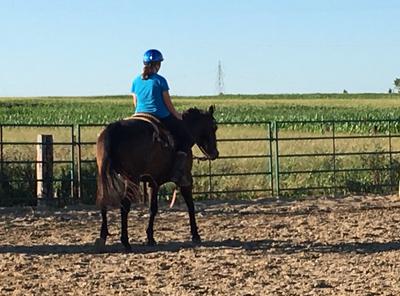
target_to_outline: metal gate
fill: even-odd
[[[274,128],[275,152],[274,156],[275,178],[275,196],[287,195],[291,196],[308,195],[330,195],[335,196],[356,193],[354,194],[375,193],[384,194],[396,192],[398,187],[400,167],[400,145],[399,120],[344,120],[340,121],[279,121],[275,123]],[[296,131],[294,136],[292,131]]]

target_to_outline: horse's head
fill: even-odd
[[[196,144],[208,159],[213,160],[217,158],[219,154],[217,147],[216,134],[217,126],[216,121],[213,116],[214,110],[214,106],[210,106],[208,111],[203,111],[196,108],[191,108],[183,113],[183,119]]]

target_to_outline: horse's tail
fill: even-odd
[[[107,206],[116,207],[120,206],[121,186],[117,186],[121,183],[120,179],[115,171],[113,160],[114,156],[113,154],[112,143],[115,138],[116,129],[121,126],[118,121],[107,126],[100,134],[97,140],[97,151],[96,151],[98,171],[97,182],[97,195],[96,204],[100,207],[105,207]],[[115,141],[114,144],[118,144]]]
[[[108,207],[121,207],[121,199],[125,197],[131,200],[131,202],[138,202],[141,196],[139,184],[139,179],[132,176],[128,176],[117,162],[115,162],[116,154],[116,148],[119,144],[118,131],[121,127],[121,122],[116,122],[107,126],[100,134],[97,140],[97,149],[96,153],[98,170],[97,183],[97,194],[96,203],[99,208]]]

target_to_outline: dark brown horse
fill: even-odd
[[[162,184],[169,182],[175,155],[175,149],[164,141],[157,140],[157,134],[153,125],[148,122],[140,120],[129,119],[115,122],[107,126],[100,134],[97,141],[98,188],[97,199],[97,205],[101,208],[102,222],[100,237],[96,242],[97,247],[102,248],[108,235],[107,216],[107,207],[121,207],[121,241],[127,251],[131,250],[127,229],[127,219],[131,203],[139,201],[139,183],[144,180],[149,183],[150,203],[150,216],[147,229],[147,245],[156,245],[153,235],[153,228],[154,220],[158,210],[158,201],[157,197],[159,188]],[[213,116],[214,109],[212,105],[207,112],[194,108],[189,109],[183,113],[183,121],[194,141],[207,158],[213,160],[219,156],[216,144],[216,122]],[[191,185],[179,188],[188,208],[192,238],[193,243],[201,242],[196,223],[194,205],[192,195],[192,181]],[[190,152],[187,170],[190,172],[192,167],[192,155]],[[188,179],[192,180],[191,173]]]

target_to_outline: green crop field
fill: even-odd
[[[219,122],[241,121],[304,120],[323,120],[400,118],[400,94],[321,94],[297,95],[235,95],[192,97],[173,97],[173,101],[180,111],[193,107],[206,108],[213,103],[216,107],[216,117]],[[66,97],[32,98],[0,98],[0,123],[17,124],[23,123],[54,124],[106,123],[129,116],[133,110],[130,96],[107,96],[105,97]]]

